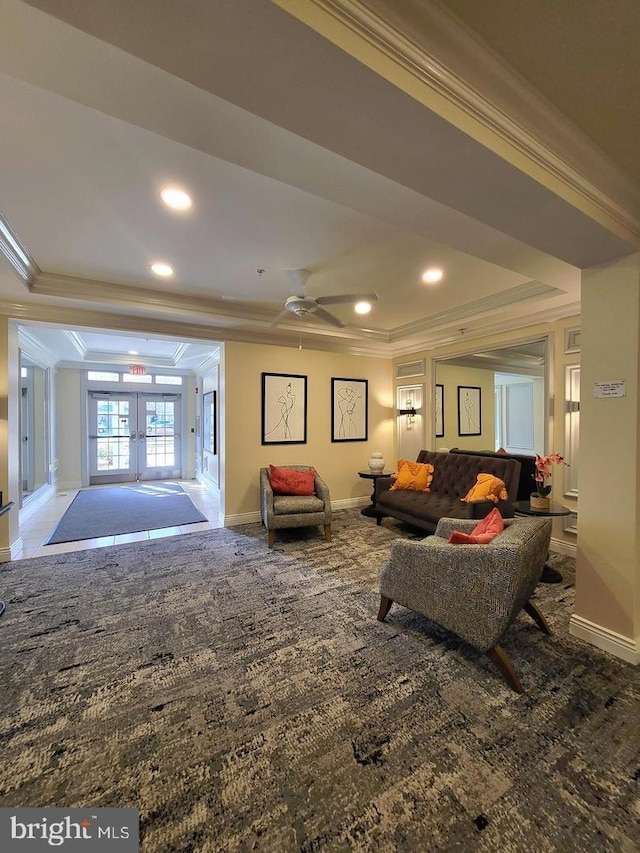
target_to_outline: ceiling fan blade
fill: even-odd
[[[303,297],[305,296],[305,288],[310,275],[309,271],[305,269],[288,269],[287,272],[290,282],[290,290],[292,295]]]
[[[307,316],[320,320],[337,327],[342,328],[344,327],[344,324],[331,314],[323,309],[319,308]]]
[[[282,321],[287,318],[291,319],[292,316],[290,311],[284,310],[278,314],[272,321],[270,325],[272,327],[278,325]]]
[[[339,295],[318,297],[315,301],[320,305],[327,304],[354,304],[361,301],[378,301],[378,293],[371,293],[369,294],[345,294]]]

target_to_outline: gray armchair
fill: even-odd
[[[331,540],[331,501],[328,487],[316,471],[314,482],[315,494],[310,496],[274,495],[269,478],[269,468],[260,468],[261,520],[268,533],[268,547],[272,549],[275,541],[275,531],[279,529],[323,525],[326,542]],[[298,471],[310,471],[312,466],[298,465],[286,465],[280,467]]]
[[[430,620],[455,633],[465,641],[488,655],[514,690],[522,694],[523,688],[508,656],[500,646],[499,641],[521,610],[525,610],[545,633],[550,634],[550,630],[543,616],[530,599],[540,578],[546,558],[551,536],[551,518],[525,518],[505,519],[505,530],[488,544],[447,544],[452,530],[470,533],[476,524],[473,520],[443,518],[438,523],[435,534],[420,541],[397,540],[393,544],[389,558],[381,573],[380,584],[381,599],[378,620],[383,622],[394,602],[418,612]]]

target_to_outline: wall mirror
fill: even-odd
[[[536,340],[516,343],[437,361],[435,367],[435,384],[441,386],[442,429],[435,430],[436,438],[435,445],[473,450],[495,450],[502,446],[507,452],[528,455],[545,452],[547,441],[547,337]],[[476,386],[482,398],[482,419],[478,426],[461,428],[465,414],[458,391],[461,386]]]
[[[49,459],[48,415],[49,395],[47,370],[36,362],[28,354],[20,351],[20,386],[21,390],[20,409],[20,468],[21,500],[23,504],[48,483]]]

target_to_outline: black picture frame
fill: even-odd
[[[363,379],[332,377],[331,382],[331,442],[345,442],[364,441],[368,440],[368,379]]]
[[[261,445],[282,444],[305,444],[307,440],[307,375],[262,372],[261,418]]]
[[[458,398],[458,436],[477,436],[482,434],[481,391],[480,386],[461,386],[457,386]]]
[[[438,438],[444,437],[445,433],[445,428],[444,391],[444,384],[435,384],[435,397],[434,401],[435,415],[435,436]]]
[[[203,428],[203,449],[213,454],[217,454],[217,431],[216,427],[217,417],[217,407],[216,390],[203,394],[203,414],[202,418]]]

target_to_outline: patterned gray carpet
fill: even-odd
[[[270,553],[262,527],[256,525],[10,563],[0,567],[0,590],[8,608],[0,623],[0,801],[1,805],[137,806],[141,813],[142,850],[148,853],[171,851],[489,851],[636,851],[640,846],[639,670],[568,636],[573,599],[572,560],[555,556],[551,562],[565,574],[565,583],[538,586],[537,599],[555,634],[547,638],[522,614],[504,640],[528,693],[513,694],[484,657],[413,613],[394,606],[386,624],[377,623],[376,575],[395,536],[416,536],[388,519],[381,528],[354,510],[334,515],[334,541],[328,544],[317,531],[284,531]]]

